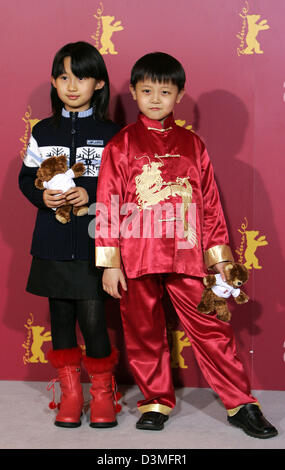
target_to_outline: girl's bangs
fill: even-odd
[[[71,69],[74,75],[78,77],[79,78],[87,78],[91,77],[95,78],[97,70],[97,67],[95,67],[95,64],[91,61],[89,57],[88,58],[83,56],[72,55],[71,58]]]
[[[62,74],[66,73],[64,66],[64,59],[67,57],[71,57],[71,69],[74,75],[79,78],[87,78],[91,77],[95,78],[96,72],[94,69],[94,63],[91,63],[90,59],[85,58],[81,56],[77,58],[77,55],[66,55],[59,60],[54,68],[53,75],[55,79]]]

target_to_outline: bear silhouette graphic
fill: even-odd
[[[262,269],[262,266],[260,266],[259,261],[256,255],[255,254],[256,250],[258,247],[268,245],[268,243],[264,236],[260,236],[259,238],[255,238],[259,235],[259,231],[245,231],[247,242],[247,247],[245,251],[244,256],[246,261],[244,265],[247,269],[251,269],[253,268],[258,269]]]
[[[174,368],[188,368],[181,353],[185,346],[191,346],[191,344],[187,336],[183,339],[182,339],[186,332],[178,330],[173,330],[171,331],[173,343],[171,350],[171,367]]]
[[[114,43],[112,42],[111,38],[114,32],[123,30],[124,29],[122,25],[121,26],[121,21],[116,21],[114,24],[113,22],[115,18],[114,16],[100,16],[100,17],[102,24],[102,33],[100,39],[101,45],[102,47],[98,50],[102,54],[107,54],[109,53],[113,55],[119,54],[118,53],[115,49]],[[96,37],[92,36],[92,38],[96,39]],[[94,17],[98,18],[95,14]]]
[[[45,359],[45,355],[41,349],[42,344],[46,341],[51,341],[51,332],[49,331],[43,333],[45,327],[37,326],[31,326],[30,328],[32,329],[33,335],[33,341],[31,347],[31,351],[32,355],[29,360],[30,363],[36,363],[38,362],[45,363],[49,362]]]
[[[258,42],[256,38],[260,30],[266,30],[270,28],[268,24],[267,25],[267,20],[263,20],[258,23],[256,22],[260,19],[260,15],[251,14],[253,15],[246,15],[247,20],[248,30],[245,40],[247,47],[239,52],[243,54],[253,54],[254,52],[258,54],[262,54],[263,52],[260,47],[260,43]]]

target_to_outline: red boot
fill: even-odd
[[[48,353],[48,358],[52,365],[57,369],[61,392],[60,408],[54,424],[61,427],[67,427],[69,428],[81,426],[80,416],[81,417],[83,405],[83,393],[80,381],[80,366],[82,355],[81,347],[79,347],[69,349],[53,350]]]
[[[115,392],[113,384],[114,382],[112,374],[112,370],[118,360],[118,349],[112,348],[111,354],[104,358],[92,358],[87,356],[83,356],[83,361],[89,375],[92,384],[90,391],[92,398],[90,405],[90,426],[100,428],[117,426],[115,400]]]

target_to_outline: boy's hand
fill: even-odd
[[[67,203],[72,205],[76,207],[79,207],[88,203],[89,199],[88,193],[86,192],[85,188],[76,186],[76,187],[70,189],[65,193],[66,201]]]
[[[217,273],[221,274],[222,280],[226,282],[226,276],[224,270],[225,266],[229,263],[227,262],[221,262],[214,265],[213,268]]]
[[[46,207],[51,208],[56,208],[61,206],[66,205],[66,201],[65,196],[60,190],[55,190],[45,189],[43,193],[43,200]]]
[[[110,295],[115,298],[119,299],[123,298],[119,292],[119,283],[125,292],[127,290],[127,286],[124,275],[121,269],[119,268],[105,268],[102,279],[103,289]]]

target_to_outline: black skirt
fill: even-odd
[[[102,271],[93,267],[89,261],[85,260],[78,260],[62,261],[50,260],[33,257],[29,276],[26,289],[30,293],[44,297],[74,299],[92,299],[103,300],[106,296],[102,288]]]

